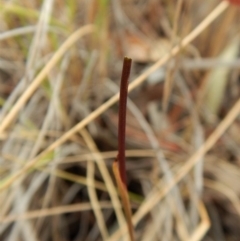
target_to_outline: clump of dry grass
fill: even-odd
[[[240,105],[239,98],[239,9],[225,2],[211,1],[169,1],[98,0],[88,1],[27,1],[1,2],[0,19],[0,151],[0,234],[1,240],[128,240],[125,218],[110,166],[117,154],[117,106],[120,75],[123,56],[128,54],[134,61],[131,82],[129,86],[128,115],[126,128],[128,189],[132,209],[136,240],[238,240],[240,236],[238,226],[240,211],[238,178],[240,174],[238,129]]]

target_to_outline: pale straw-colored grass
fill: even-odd
[[[108,39],[107,25],[109,20],[101,13],[96,14],[97,18],[93,17],[98,7],[94,1],[85,4],[87,21],[67,38],[65,28],[52,27],[49,22],[58,22],[53,15],[54,1],[45,0],[40,11],[28,11],[13,5],[4,4],[5,12],[16,12],[20,20],[32,15],[39,19],[37,24],[12,29],[0,34],[0,41],[10,42],[19,36],[29,36],[33,33],[32,42],[26,55],[25,72],[19,83],[6,99],[1,110],[0,140],[4,143],[0,161],[4,160],[0,175],[4,176],[0,181],[0,197],[2,206],[0,220],[0,236],[5,233],[10,240],[17,241],[20,236],[25,240],[38,240],[41,234],[41,239],[50,238],[61,240],[61,234],[57,231],[61,226],[64,233],[70,230],[72,220],[75,220],[79,212],[81,217],[78,239],[117,241],[127,239],[127,227],[120,200],[109,167],[117,155],[117,151],[102,151],[101,146],[106,144],[94,138],[104,129],[98,119],[108,118],[108,109],[119,101],[118,87],[113,81],[100,78],[107,70],[107,46],[112,40]],[[198,241],[203,239],[210,226],[210,220],[202,197],[206,189],[218,194],[223,200],[229,202],[240,217],[239,187],[231,180],[240,176],[239,171],[226,161],[227,157],[217,160],[217,152],[209,154],[220,138],[226,146],[226,152],[231,149],[238,154],[238,139],[237,135],[238,125],[234,123],[240,112],[240,101],[239,99],[222,120],[215,119],[213,132],[205,140],[204,136],[209,130],[201,122],[207,108],[201,101],[204,95],[204,86],[200,86],[196,97],[179,71],[206,70],[221,66],[237,70],[239,66],[238,60],[230,62],[222,62],[216,58],[180,59],[186,50],[194,56],[198,56],[198,47],[191,43],[203,44],[197,42],[201,36],[207,35],[209,27],[222,15],[229,5],[227,1],[223,1],[208,15],[187,35],[188,27],[182,31],[180,23],[182,10],[185,6],[183,1],[179,0],[173,12],[173,26],[169,40],[171,51],[161,57],[140,75],[133,71],[136,76],[129,86],[129,92],[140,93],[137,89],[154,73],[168,64],[163,91],[163,114],[167,117],[167,110],[173,102],[188,112],[189,116],[180,121],[179,128],[191,129],[191,136],[186,138],[173,133],[167,129],[162,132],[157,133],[141,108],[129,98],[128,109],[131,114],[131,123],[141,134],[147,144],[140,144],[126,151],[126,155],[131,161],[127,163],[131,177],[131,183],[140,185],[142,189],[141,194],[130,191],[129,195],[133,211],[132,219],[135,229],[136,240],[178,240]],[[130,24],[127,29],[131,29],[136,35],[145,38],[134,24],[134,18],[130,20],[124,14],[120,1],[116,0],[113,4],[115,21],[126,22]],[[214,57],[225,43],[224,33],[227,26],[235,17],[229,11],[222,22],[224,25],[216,36],[221,39],[210,51]],[[163,139],[177,141],[182,150],[176,152],[163,150],[158,136],[170,132],[172,136]],[[80,81],[72,68],[75,53],[71,52],[71,47],[79,43],[82,48],[78,54],[83,62]],[[68,16],[61,16],[61,20],[74,19],[77,5],[72,2],[68,7]],[[86,100],[86,96],[91,98],[89,89],[95,84],[101,86],[99,93],[93,91],[97,103]],[[100,1],[100,8],[107,12],[110,8],[106,2]],[[80,87],[76,89],[67,83],[72,77]],[[215,177],[211,179],[203,177],[205,172],[209,172]],[[36,123],[27,120],[36,113]],[[18,138],[24,142],[20,148],[15,142]],[[71,204],[73,200],[81,200],[79,204]],[[50,227],[46,227],[46,234],[42,232],[48,222]],[[110,97],[101,105],[103,97]],[[68,29],[76,29],[73,23]],[[192,20],[187,16],[184,22]],[[58,46],[62,42],[62,38],[66,39],[62,45]],[[70,221],[64,217],[71,215]],[[108,95],[100,93],[103,89]],[[231,132],[226,132],[231,125]],[[101,80],[97,83],[91,79]],[[7,232],[11,224],[11,232]],[[118,34],[123,30],[117,29]],[[143,169],[140,164],[148,168]],[[232,173],[232,178],[227,173]],[[85,38],[90,41],[84,42]],[[55,35],[59,37],[57,41]]]

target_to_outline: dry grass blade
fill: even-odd
[[[35,32],[36,28],[36,26],[25,26],[27,27],[22,27],[12,30],[10,30],[6,32],[0,34],[0,41],[10,38],[21,35],[24,35],[30,33]]]
[[[200,201],[198,205],[199,207],[199,211],[201,218],[202,219],[200,224],[199,224],[197,228],[194,232],[189,239],[189,241],[201,241],[204,237],[210,226],[210,221],[208,216],[207,211],[203,203]]]
[[[163,102],[163,111],[166,112],[168,107],[169,101],[169,96],[170,98],[173,82],[173,76],[172,72],[174,72],[174,70],[170,69],[169,65],[166,76],[166,79],[164,83]],[[171,47],[173,47],[177,36],[178,24],[181,11],[183,3],[183,0],[178,0],[177,3],[176,12],[174,16],[173,30],[171,42]]]
[[[131,208],[129,200],[127,191],[124,183],[123,183],[119,172],[118,163],[115,161],[113,164],[113,170],[116,180],[120,195],[122,200],[123,208],[125,212],[128,228],[129,236],[131,241],[133,241],[135,240],[134,235],[134,230],[132,222],[132,215]]]
[[[52,208],[48,208],[39,210],[37,210],[26,212],[22,214],[11,215],[3,217],[1,217],[0,222],[2,224],[11,223],[17,221],[23,220],[34,219],[50,216],[63,214],[65,213],[78,212],[90,210],[92,209],[92,207],[91,203],[79,203],[81,204],[77,204],[62,206]],[[111,209],[112,207],[112,203],[107,201],[103,201],[99,203],[101,208],[104,209]]]
[[[93,151],[95,152],[68,157],[59,164],[78,162],[82,162],[88,160],[95,160],[93,161],[99,162],[99,160],[94,159],[94,156],[100,154],[102,159],[114,159],[117,155],[118,151],[101,152],[97,152]],[[155,157],[157,152],[151,149],[144,149],[142,150],[126,150],[126,157]]]
[[[43,172],[48,173],[53,175],[60,178],[74,182],[79,184],[88,185],[86,178],[82,176],[77,175],[60,170],[56,169],[54,170],[53,174],[51,172],[51,170],[46,169],[39,167],[37,169]],[[95,180],[95,182],[93,186],[91,187],[94,187],[98,189],[98,190],[107,191],[106,186],[101,182]]]
[[[92,25],[87,25],[79,29],[70,36],[58,50],[51,59],[48,63],[33,81],[17,102],[12,108],[8,114],[5,117],[0,124],[0,136],[2,135],[4,130],[11,124],[16,117],[18,113],[20,110],[31,96],[36,90],[47,75],[60,59],[73,44],[81,38],[81,37],[94,31],[94,26]]]
[[[94,213],[96,218],[97,224],[99,227],[103,240],[104,240],[109,236],[107,228],[105,224],[105,222],[103,214],[101,210],[100,204],[98,199],[96,189],[94,185],[95,165],[95,163],[94,162],[89,160],[87,163],[87,175],[88,191],[91,204]],[[92,139],[86,129],[82,129],[81,132],[80,132],[88,146],[89,147],[93,146],[94,144]]]

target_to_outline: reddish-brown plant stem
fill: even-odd
[[[119,167],[120,176],[123,183],[126,187],[126,177],[125,156],[125,139],[126,119],[126,107],[127,103],[128,87],[128,81],[130,73],[132,60],[129,58],[125,57],[124,60],[123,64],[121,81],[120,88],[119,112],[118,129],[118,155],[117,159]]]

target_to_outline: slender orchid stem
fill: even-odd
[[[127,103],[128,87],[128,81],[130,73],[132,60],[129,58],[125,57],[124,59],[122,71],[121,83],[120,90],[119,111],[118,134],[118,157],[117,157],[119,168],[121,179],[124,185],[126,186],[126,177],[125,156],[125,139],[126,119],[126,107]]]

